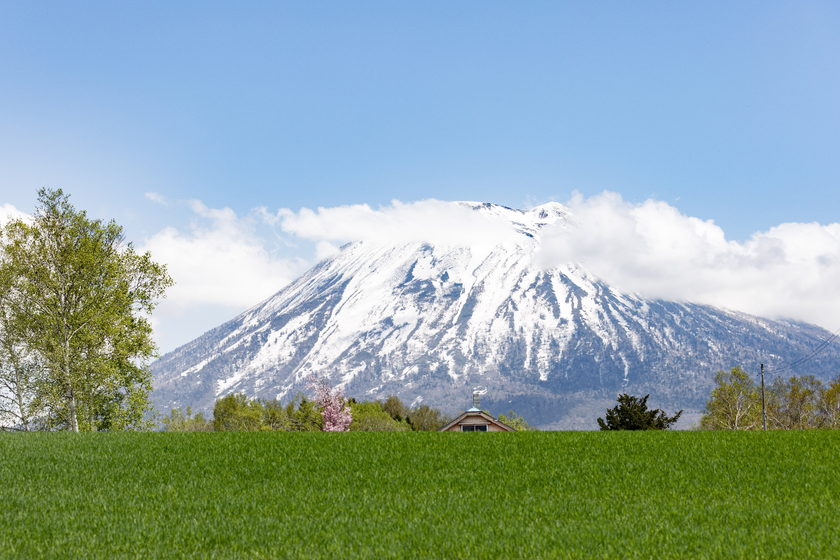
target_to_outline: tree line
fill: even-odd
[[[765,389],[763,409],[761,389],[746,371],[739,367],[735,367],[728,371],[718,371],[714,378],[714,385],[700,420],[693,428],[701,430],[756,430],[764,428],[766,412],[766,428],[772,430],[817,429],[840,429],[840,374],[825,385],[812,375],[793,376],[786,379],[777,378]],[[640,399],[634,396],[623,394],[618,397],[618,405],[607,411],[606,418],[597,418],[600,430],[661,430],[671,428],[680,417],[682,410],[670,417],[658,409],[649,410],[646,404],[649,394]]]
[[[765,405],[768,429],[792,430],[797,429],[840,429],[840,374],[825,385],[812,375],[794,376],[786,379],[776,378],[765,390]],[[710,430],[754,430],[763,428],[762,401],[761,390],[748,373],[738,366],[728,371],[718,371],[714,379],[715,386],[711,392],[698,428]]]
[[[184,412],[181,408],[174,408],[169,415],[163,418],[163,426],[166,431],[284,431],[289,432],[324,431],[327,423],[323,399],[311,399],[299,392],[291,401],[284,405],[277,399],[250,399],[243,393],[235,393],[217,400],[214,405],[212,419],[208,419],[200,412],[194,415],[189,405]],[[343,429],[329,431],[372,431],[385,432],[408,431],[436,431],[450,422],[452,418],[439,409],[423,404],[411,409],[397,396],[391,395],[384,399],[359,401],[351,397],[344,401],[351,419]]]
[[[162,421],[165,430],[174,432],[207,431],[283,431],[290,432],[313,431],[356,431],[381,432],[437,431],[451,422],[453,418],[439,409],[423,404],[410,408],[397,395],[390,395],[383,399],[358,401],[354,398],[345,398],[341,389],[332,389],[326,380],[310,376],[308,386],[315,391],[312,399],[300,392],[284,406],[278,399],[250,399],[243,393],[233,393],[215,401],[212,419],[208,419],[200,412],[193,416],[192,409],[188,406],[185,411],[175,407]],[[512,411],[505,415],[499,414],[499,420],[519,431],[536,430],[521,416]]]

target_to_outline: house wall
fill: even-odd
[[[461,425],[459,424],[457,424],[450,427],[446,430],[444,431],[451,432],[458,432],[462,431],[461,429]]]
[[[461,426],[464,425],[488,425],[487,431],[492,432],[498,432],[507,431],[502,427],[494,423],[489,421],[481,415],[477,414],[473,416],[468,416],[464,418],[456,424],[444,431],[453,432],[458,432],[462,431]]]

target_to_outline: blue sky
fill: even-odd
[[[186,235],[212,210],[228,209],[240,219],[262,206],[270,211],[363,204],[373,207],[427,199],[487,201],[520,208],[551,201],[567,202],[577,190],[585,199],[610,190],[632,205],[661,200],[690,217],[714,221],[731,241],[743,242],[784,222],[835,224],[840,195],[840,5],[835,2],[209,2],[67,2],[9,1],[0,4],[0,203],[32,212],[37,188],[46,186],[71,192],[74,203],[97,217],[115,218],[139,246],[168,227]],[[252,224],[267,240],[267,255],[298,261],[282,274],[291,277],[313,260],[314,245],[279,240]],[[245,305],[241,301],[215,313],[190,311],[189,336]],[[191,201],[200,200],[207,210],[203,215]]]

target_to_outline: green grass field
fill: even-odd
[[[477,434],[405,433],[175,433],[9,434],[0,436],[0,551],[2,558],[732,558],[840,558],[840,431],[753,433],[665,432],[580,432]]]

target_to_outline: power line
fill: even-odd
[[[795,368],[809,361],[826,348],[832,342],[840,336],[840,328],[807,355],[788,364],[778,369],[770,370],[767,372],[778,374]]]

